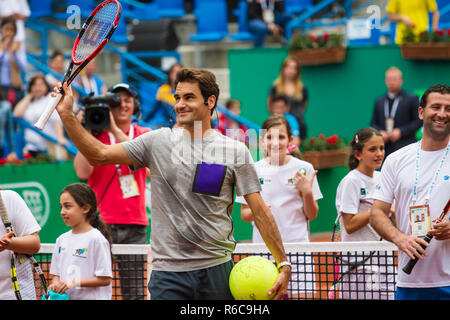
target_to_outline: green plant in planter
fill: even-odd
[[[322,35],[318,36],[310,34],[311,35],[303,34],[299,32],[292,37],[290,42],[288,46],[288,50],[297,50],[319,48],[325,48],[344,47],[344,36],[340,34],[330,34],[326,33]]]

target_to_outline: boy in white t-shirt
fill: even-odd
[[[309,222],[317,217],[318,209],[317,200],[323,198],[315,176],[317,172],[310,163],[287,154],[286,151],[293,140],[291,129],[285,117],[279,113],[269,117],[262,125],[262,129],[267,131],[264,137],[264,143],[267,148],[267,157],[254,164],[262,187],[261,195],[265,203],[270,207],[279,230],[283,243],[309,242]],[[314,283],[312,266],[313,264],[310,255],[305,255],[306,260],[302,256],[290,258],[293,266],[290,285],[290,289],[295,297],[306,297],[305,293],[310,294],[314,288]],[[253,221],[253,214],[243,197],[236,197],[235,202],[242,203],[241,212],[242,220],[253,223],[253,243],[265,243]],[[304,274],[312,275],[308,280]]]
[[[396,244],[399,249],[399,263],[396,299],[450,299],[450,222],[448,217],[438,224],[435,219],[439,216],[450,197],[450,157],[449,153],[450,145],[450,87],[446,85],[436,85],[426,90],[422,97],[418,111],[424,127],[422,141],[406,146],[387,157],[382,169],[379,189],[375,195],[375,200],[371,212],[370,223],[383,238]],[[397,227],[391,225],[387,217],[391,203],[395,200],[396,206],[396,215]],[[407,264],[409,259],[420,259],[410,274],[406,274],[402,269]],[[423,238],[427,232],[433,235],[434,239],[428,244]],[[418,210],[424,218],[416,219],[415,214]]]
[[[40,241],[38,233],[41,229],[30,210],[23,199],[15,192],[10,190],[1,190],[0,194],[7,211],[8,216],[16,234],[16,237],[12,238],[12,233],[7,233],[4,225],[0,218],[0,300],[15,300],[16,298],[13,289],[10,272],[11,251],[27,254],[33,254],[39,251],[40,245]]]
[[[112,265],[110,244],[111,238],[104,224],[101,220],[97,206],[96,196],[94,192],[87,184],[76,183],[65,187],[61,193],[60,199],[61,209],[61,215],[65,223],[73,229],[58,237],[52,258],[50,272],[53,276],[52,282],[48,289],[60,294],[67,293],[70,300],[112,300]]]

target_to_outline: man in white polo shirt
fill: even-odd
[[[374,197],[375,199],[371,212],[370,223],[383,238],[396,244],[399,249],[399,265],[396,298],[400,300],[409,299],[450,299],[450,222],[447,216],[441,223],[436,223],[435,218],[439,217],[450,197],[450,87],[446,85],[437,85],[428,89],[423,95],[418,109],[419,117],[423,122],[424,128],[423,139],[416,143],[411,144],[393,153],[386,158],[381,174],[380,184]],[[397,228],[388,219],[390,206],[395,200]],[[405,273],[402,269],[411,258],[419,260],[410,274]],[[429,244],[422,238],[429,232],[434,238]],[[421,247],[426,246],[426,250]]]

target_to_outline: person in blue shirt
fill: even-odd
[[[300,126],[295,116],[289,113],[290,109],[290,105],[288,97],[284,95],[278,95],[272,98],[268,110],[271,115],[276,114],[283,114],[287,120],[291,128],[292,132],[293,140],[293,144],[298,146],[301,144],[300,131]]]
[[[27,63],[25,50],[20,41],[15,41],[14,38],[17,32],[17,28],[15,20],[11,18],[6,18],[1,21],[0,28],[1,35],[0,46],[0,87],[3,97],[11,103],[13,109],[18,101],[23,97],[23,84],[20,73],[25,72]]]

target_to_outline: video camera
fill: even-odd
[[[82,110],[84,110],[84,116],[82,120],[82,125],[86,128],[97,134],[110,127],[110,108],[114,108],[121,105],[121,99],[119,94],[115,93],[107,93],[102,95],[94,96],[92,92],[89,96],[84,97],[80,98],[80,101],[83,105]]]

